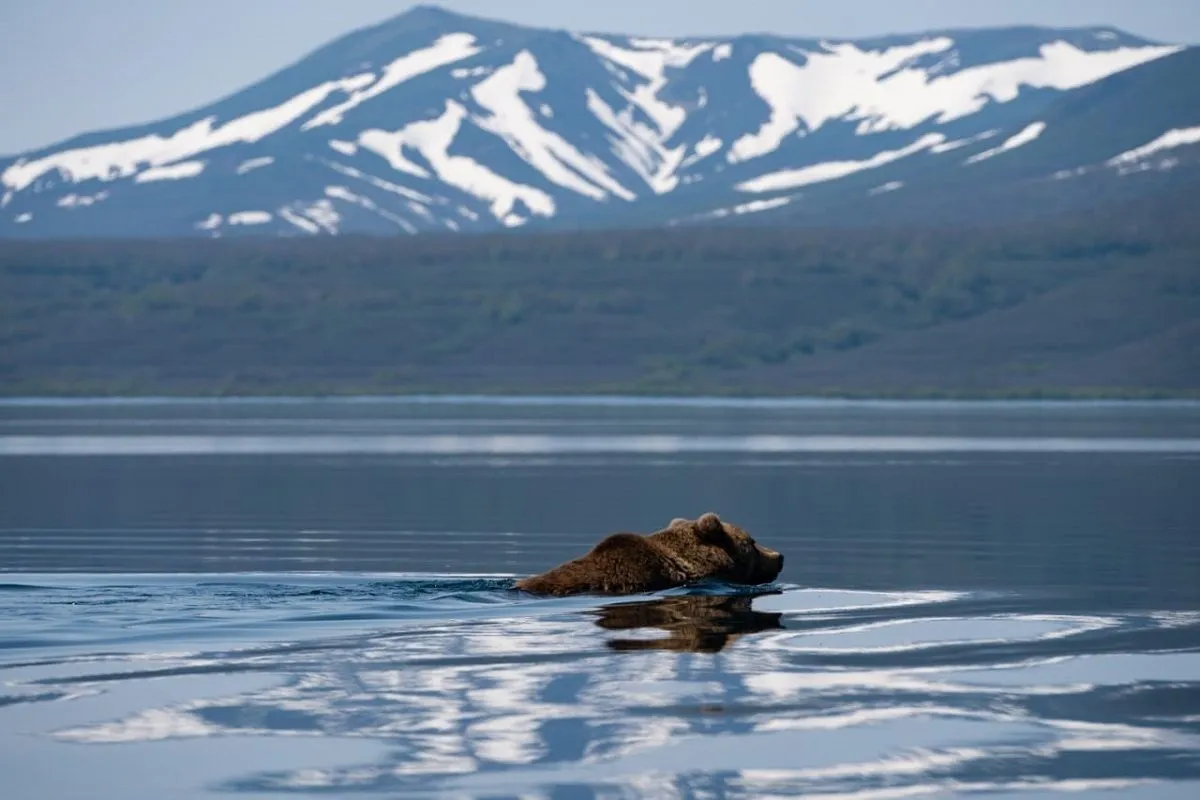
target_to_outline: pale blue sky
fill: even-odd
[[[349,30],[386,19],[414,5],[403,0],[0,0],[0,154],[42,146],[81,132],[148,121],[194,108],[253,82]],[[1026,24],[1061,26],[1112,25],[1155,40],[1200,43],[1200,0],[585,0],[444,0],[437,4],[465,13],[551,27],[644,34],[725,35],[756,31],[811,36],[855,37],[938,28]]]

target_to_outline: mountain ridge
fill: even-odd
[[[1033,119],[1056,100],[1145,64],[1170,59],[1187,49],[1154,43],[1107,26],[1061,29],[1026,26],[929,32],[852,40],[750,34],[663,38],[573,32],[462,15],[425,4],[388,20],[344,34],[256,82],[191,111],[139,125],[88,133],[0,161],[0,237],[291,235],[586,227],[624,218],[655,225],[765,213],[768,220],[787,205],[813,205],[858,174],[886,174],[888,165],[918,163],[933,176],[962,166],[963,158],[989,159],[1000,132]],[[894,193],[883,179],[865,197]],[[1024,140],[1007,148],[1020,154]]]
[[[682,41],[729,41],[744,38],[766,38],[801,41],[857,42],[862,43],[919,38],[930,36],[979,33],[984,32],[1044,32],[1085,34],[1090,33],[1113,33],[1119,40],[1142,45],[1160,45],[1175,44],[1191,46],[1181,42],[1172,43],[1145,37],[1112,25],[1044,26],[1028,24],[1014,24],[1001,26],[968,26],[921,28],[896,31],[886,34],[858,37],[852,37],[815,34],[782,34],[764,30],[748,30],[733,34],[665,33],[632,34],[614,29],[589,29],[576,31],[579,35],[624,38],[659,39],[666,38]],[[455,11],[434,3],[421,3],[388,18],[348,31],[329,43],[309,52],[310,55],[344,38],[416,20],[443,24],[448,21],[484,24],[535,31],[572,33],[571,28],[523,23],[513,23],[501,17]]]

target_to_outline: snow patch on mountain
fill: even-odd
[[[968,102],[952,116],[944,117],[938,121],[957,119],[979,110],[987,97],[1002,103],[1015,100],[1023,86],[1066,90],[1080,87],[1129,68],[1179,52],[1184,48],[1176,45],[1128,47],[1099,51],[1085,51],[1065,41],[1056,41],[1041,46],[1038,56],[970,68],[943,79],[957,84],[976,85],[975,102]]]
[[[236,169],[236,174],[243,175],[251,171],[273,164],[275,159],[269,156],[244,160]]]
[[[444,113],[437,119],[412,123],[396,131],[390,132],[374,129],[365,131],[359,135],[359,145],[383,157],[396,169],[423,177],[428,176],[428,172],[407,159],[402,152],[404,147],[411,147],[424,157],[440,180],[490,203],[494,217],[509,228],[526,223],[527,219],[515,211],[516,204],[520,202],[534,214],[551,218],[557,210],[553,197],[536,188],[510,181],[469,157],[449,154],[449,148],[468,115],[467,109],[455,101],[449,99]]]
[[[1200,144],[1200,125],[1186,128],[1174,128],[1143,145],[1123,152],[1101,163],[1085,165],[1056,171],[1050,177],[1058,182],[1089,174],[1093,174],[1106,168],[1116,171],[1119,176],[1123,176],[1151,171],[1166,171],[1176,168],[1181,162],[1179,158],[1169,155],[1173,149]]]
[[[204,219],[196,223],[194,227],[199,230],[212,231],[217,229],[223,224],[223,215],[214,212]]]
[[[904,181],[890,181],[873,188],[869,190],[868,194],[871,196],[875,196],[899,190],[905,186]]]
[[[775,52],[762,53],[750,65],[750,85],[771,109],[771,116],[756,133],[746,135],[735,141],[728,155],[729,163],[739,163],[775,152],[787,136],[797,131],[803,121],[807,132],[815,131],[830,120],[843,117],[856,110],[863,116],[881,120],[890,125],[900,118],[911,118],[911,99],[897,95],[892,85],[900,73],[894,72],[903,64],[924,55],[947,51],[955,42],[947,37],[939,37],[881,51],[864,51],[852,44],[826,44],[824,52],[796,51],[806,59],[802,66]],[[891,78],[881,81],[881,76],[893,73]]]
[[[1163,172],[1171,170],[1181,165],[1180,159],[1173,157],[1169,157],[1150,161],[1144,161],[1133,164],[1127,164],[1117,167],[1117,172],[1119,176],[1125,176],[1131,174],[1149,171],[1158,171]]]
[[[359,204],[368,199],[354,193],[344,186],[333,185],[325,187],[325,195],[331,198],[342,200]]]
[[[664,194],[674,189],[678,181],[675,173],[682,161],[684,147],[666,148],[657,132],[634,118],[631,109],[627,108],[618,113],[590,87],[586,91],[587,107],[600,122],[612,131],[614,135],[609,137],[612,152],[624,163],[636,172],[656,194]]]
[[[519,52],[512,63],[496,70],[492,75],[472,88],[472,96],[491,116],[474,118],[477,125],[503,139],[511,149],[553,183],[595,200],[604,200],[611,194],[627,201],[635,199],[634,194],[612,178],[603,162],[596,158],[584,156],[562,137],[541,127],[521,96],[523,92],[541,92],[546,86],[546,80],[533,55],[527,50]]]
[[[0,177],[4,185],[17,191],[23,190],[46,173],[56,170],[67,180],[77,182],[94,179],[107,181],[132,176],[143,165],[155,167],[171,164],[214,149],[237,143],[253,143],[291,124],[336,91],[353,91],[374,81],[373,74],[362,74],[326,82],[299,94],[276,106],[245,115],[214,128],[216,117],[210,116],[185,127],[166,137],[154,134],[133,139],[55,152],[31,161],[21,159],[6,169]]]
[[[967,158],[964,164],[974,164],[1020,147],[1037,139],[1046,129],[1045,123],[1039,121],[1031,124],[1018,133],[1006,140],[1000,145]]]
[[[684,169],[716,153],[723,145],[723,140],[709,134],[694,145],[693,150],[693,154],[684,159],[681,165]]]
[[[269,212],[255,210],[238,212],[228,216],[228,224],[235,226],[249,226],[267,224],[274,218]]]
[[[919,56],[950,51],[956,42],[948,37],[939,37],[877,51],[863,51],[852,43],[825,44],[822,51],[794,50],[806,59],[801,66],[775,52],[760,54],[749,67],[752,87],[771,108],[771,117],[757,132],[735,141],[727,157],[731,164],[770,154],[803,123],[810,133],[834,118],[860,122],[856,131],[861,134],[911,128],[931,119],[943,124],[978,112],[989,102],[1007,103],[1016,99],[1022,87],[1064,90],[1082,86],[1117,72],[1180,51],[1178,46],[1128,47],[1090,53],[1062,40],[1042,45],[1038,56],[972,67],[949,74],[936,74],[909,65]]]
[[[789,196],[763,200],[753,201],[733,207],[731,212],[736,215],[742,215],[750,213],[755,213],[781,207],[790,204],[793,198]]]
[[[405,146],[423,153],[429,139],[445,138],[444,130],[447,125],[453,125],[452,139],[461,123],[461,116],[451,113],[454,107],[462,108],[452,101],[448,101],[446,114],[437,120],[412,123],[397,131],[389,132],[378,129],[368,129],[359,134],[358,145],[383,157],[393,169],[421,178],[430,178],[430,172],[411,161],[404,153]],[[448,140],[444,145],[449,146]],[[457,120],[451,118],[457,116]]]
[[[631,39],[630,43],[634,49],[622,48],[600,37],[581,37],[582,41],[600,57],[637,73],[647,81],[630,92],[622,88],[621,93],[632,103],[641,109],[656,125],[662,142],[668,140],[686,121],[687,111],[661,100],[657,95],[668,83],[667,68],[681,69],[689,65],[696,57],[714,48],[714,43],[682,44],[666,39]]]
[[[91,206],[106,199],[110,196],[108,191],[101,191],[93,195],[80,195],[72,193],[59,198],[56,202],[57,206],[63,208],[78,208]]]
[[[492,68],[488,66],[480,66],[471,68],[458,68],[451,71],[451,76],[457,79],[465,79],[475,77],[480,77],[488,75],[492,72]]]
[[[135,178],[135,183],[146,183],[167,180],[178,180],[196,177],[204,171],[205,162],[200,160],[182,162],[165,166],[149,168],[137,174]]]
[[[321,228],[313,222],[287,208],[280,208],[278,211],[279,215],[285,220],[306,233],[315,235],[321,233]]]
[[[931,148],[932,153],[939,154],[947,152],[991,138],[998,134],[998,130],[989,130],[968,138],[944,142]]]
[[[354,193],[344,186],[333,185],[325,187],[325,193],[327,197],[356,205],[394,224],[409,234],[416,234],[418,229],[402,217],[386,209],[380,208],[371,198]]]
[[[431,198],[427,195],[367,173],[339,162],[322,161],[326,166],[344,176],[351,177],[388,192],[405,198],[411,202],[426,203],[431,202]]]
[[[838,179],[860,171],[877,168],[892,162],[931,148],[945,140],[944,134],[935,133],[924,135],[906,147],[889,151],[883,151],[867,159],[826,162],[795,169],[774,172],[740,184],[736,187],[742,191],[756,193],[791,189],[812,184]]]
[[[1051,175],[1051,179],[1056,180],[1065,180],[1085,174],[1091,170],[1087,167],[1080,167],[1073,169],[1066,169],[1057,171]]]
[[[353,92],[347,100],[321,112],[302,126],[305,131],[318,126],[341,124],[347,112],[413,78],[480,53],[483,49],[476,45],[476,37],[466,33],[452,33],[441,37],[429,47],[411,52],[394,60],[384,67],[382,76],[370,85]]]
[[[622,86],[615,88],[631,106],[617,111],[592,88],[587,88],[587,105],[592,114],[616,135],[610,138],[613,153],[640,176],[655,194],[662,195],[674,190],[680,182],[676,173],[686,158],[686,145],[668,147],[666,143],[687,121],[687,111],[662,100],[658,95],[669,83],[668,69],[682,69],[717,45],[711,42],[689,44],[667,39],[633,38],[625,48],[600,37],[576,37],[604,61],[606,67],[623,82],[630,82],[626,69],[640,76],[645,82],[637,84],[631,91]],[[635,117],[634,109],[640,110],[653,124],[653,128]]]
[[[1119,154],[1106,162],[1108,166],[1119,166],[1126,165],[1141,161],[1163,151],[1189,145],[1200,144],[1200,126],[1187,128],[1172,129],[1144,145]]]
[[[328,198],[322,198],[314,202],[306,204],[302,202],[291,204],[289,208],[280,209],[280,214],[284,217],[284,210],[296,216],[296,219],[305,219],[318,230],[309,229],[309,232],[316,232],[322,230],[326,233],[336,235],[339,231],[341,216]],[[299,227],[305,228],[294,219],[288,219]]]
[[[757,200],[725,208],[721,208],[692,217],[692,221],[712,220],[757,213],[785,206],[791,203],[795,198],[791,196],[781,196],[776,198]]]

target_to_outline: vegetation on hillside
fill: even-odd
[[[562,234],[263,240],[0,242],[0,386],[5,394],[294,394],[452,392],[609,392],[890,395],[1181,395],[1200,391],[1200,235],[1192,224],[1190,196],[1089,216],[989,230],[743,230],[731,228]]]

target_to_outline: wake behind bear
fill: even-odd
[[[773,581],[782,569],[784,558],[780,553],[757,544],[746,531],[722,520],[715,513],[708,513],[695,520],[676,519],[666,528],[648,536],[629,533],[617,533],[604,539],[586,554],[544,573],[518,581],[514,588],[535,594],[560,596],[575,594],[623,595],[658,591],[682,586],[702,580],[716,580],[735,584],[760,585]]]

